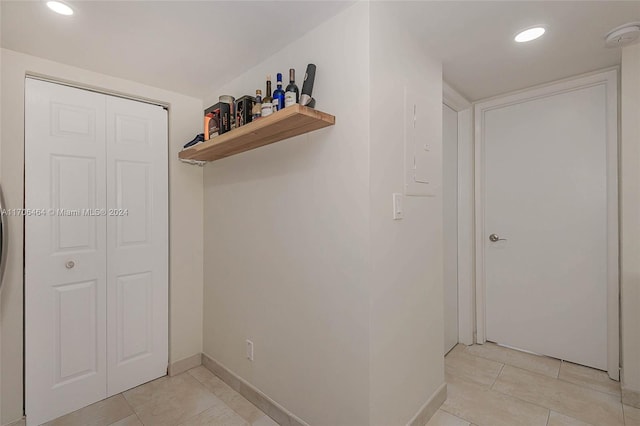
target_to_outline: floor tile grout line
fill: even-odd
[[[497,381],[500,377],[502,373],[503,369],[504,371],[505,364],[502,364],[502,365],[498,374],[489,388],[489,389],[493,390],[493,387]]]
[[[591,386],[584,385],[574,382],[572,382],[566,379],[560,377],[560,373],[562,369],[562,366],[568,361],[562,360],[561,361],[561,365],[559,370],[558,371],[558,375],[557,380],[567,383],[570,383],[576,385],[602,393],[609,395],[615,396],[619,396],[621,400],[621,392],[620,390],[615,394],[597,389]],[[583,367],[588,368],[592,367],[582,366],[579,364],[575,364]],[[618,386],[620,386],[620,382],[616,381],[618,384]]]
[[[553,408],[542,405],[536,402],[529,401],[519,397],[515,395],[509,394],[498,389],[493,388],[493,384],[490,390],[498,393],[503,395],[508,396],[522,402],[536,406],[551,411],[555,411],[561,414],[572,418],[576,418],[569,413],[566,413],[561,411],[557,411]],[[527,372],[529,370],[520,369]],[[510,366],[514,368],[520,368],[518,367]],[[543,376],[543,374],[535,373]],[[550,378],[546,376],[545,377]],[[579,420],[581,419],[576,419]]]
[[[566,383],[581,387],[582,388],[595,391],[606,395],[618,397],[619,397],[621,401],[621,394],[619,393],[613,394],[615,393],[606,392],[599,389],[597,389],[593,387],[584,385],[564,379],[560,378],[555,379],[561,382]]]
[[[530,374],[533,374],[546,379],[555,380],[559,382],[580,388],[589,391],[597,392],[599,394],[610,396],[618,396],[613,394],[601,391],[602,390],[595,389],[589,386],[584,385],[568,381],[563,379],[557,378],[553,378],[543,374],[525,369],[521,367],[518,367],[510,365],[511,368],[515,368]]]
[[[452,373],[453,376],[462,381],[480,388],[484,391],[491,391],[501,395],[510,397],[520,402],[528,404],[544,409],[551,411],[551,410],[556,411],[551,408],[541,405],[537,403],[526,400],[514,395],[509,394],[501,391],[497,389],[489,388],[486,387],[463,377],[458,376]],[[558,413],[571,417],[575,418],[568,413],[560,412]],[[456,414],[448,412],[451,414]]]
[[[507,363],[502,363],[503,365],[500,372],[494,382],[489,388],[484,390],[488,390],[496,392],[502,395],[508,396],[524,403],[548,410],[548,417],[547,421],[549,421],[551,411],[555,411],[562,415],[579,420],[571,413],[567,413],[563,410],[558,411],[535,402],[532,402],[504,392],[494,388],[494,386],[504,369],[504,366],[508,365],[513,368],[551,380],[553,380],[574,386],[584,390],[596,392],[602,395],[606,395],[610,397],[617,396],[610,393],[605,392],[580,384],[567,381],[559,378],[560,372],[560,368],[558,368],[557,377],[550,376],[537,371],[533,371]],[[465,382],[481,387],[483,387],[481,384],[455,374],[456,373],[450,373],[455,377]],[[495,362],[499,362],[499,361],[481,356],[465,351],[469,355]],[[626,424],[626,418],[624,415],[624,407],[622,407],[623,415],[623,425]],[[455,416],[458,415],[444,409],[442,410]],[[461,418],[466,421],[471,422],[465,418]],[[562,366],[563,360],[559,360]]]
[[[461,352],[468,356],[481,359],[482,360],[493,362],[499,364],[505,364],[505,362],[490,358],[474,354],[465,350]],[[453,354],[454,357],[457,354]],[[450,354],[446,355],[449,356],[449,355]],[[447,358],[446,356],[445,359]]]
[[[462,420],[460,421],[466,422],[470,424],[472,424],[472,422],[467,420],[463,418],[458,415],[451,413],[446,412],[457,419]],[[443,409],[442,411],[444,411]]]
[[[504,395],[513,398],[521,402],[523,402],[532,405],[551,411],[555,411],[566,416],[570,417],[575,418],[575,417],[568,413],[561,412],[549,407],[547,407],[538,403],[526,400],[514,395],[510,394],[509,394],[498,389],[489,389],[502,395]]]
[[[553,379],[589,390],[591,390],[607,395],[611,396],[620,397],[619,393],[615,393],[606,392],[596,388],[579,383],[573,382],[559,377],[562,365],[566,361],[559,359],[557,360],[560,361],[560,366],[558,369],[558,373],[556,373],[556,377],[549,376],[538,371],[535,371],[508,363],[499,361],[495,359],[488,358],[468,352],[466,349],[470,346],[466,346],[464,351],[470,356],[480,358],[502,364],[501,372],[505,365],[509,365],[510,367],[515,368],[531,373]],[[489,388],[493,388],[494,382]],[[545,357],[550,359],[554,359],[556,358]]]
[[[202,382],[196,377],[192,374],[190,374],[191,369],[185,373],[188,373],[209,392],[214,396],[219,399],[222,403],[235,413],[248,424],[251,425],[248,420],[244,418],[241,414],[230,406],[228,404],[212,391],[208,389],[204,382]],[[230,386],[221,378],[214,373],[207,369],[212,375],[218,379],[224,384],[233,392],[245,400],[266,416],[270,417],[256,405]],[[193,368],[198,368],[197,366]],[[207,368],[203,366],[205,369]]]
[[[160,379],[164,378],[169,379],[173,377],[178,377],[184,375],[191,377],[195,382],[199,386],[206,392],[211,395],[218,399],[217,395],[207,388],[204,383],[199,380],[194,375],[189,373],[190,369],[184,372],[175,376],[170,376],[166,375],[161,377]],[[187,418],[182,420],[178,425],[179,426],[190,420],[195,418],[211,408],[216,404],[211,404],[213,405],[208,406],[202,410]],[[143,426],[154,426],[150,424],[145,424],[140,417],[138,412],[127,399],[124,395],[125,391],[122,394],[124,398],[132,409],[138,419]],[[225,405],[227,404],[222,401]]]
[[[553,410],[548,407],[529,401],[525,400],[513,395],[511,395],[496,389],[487,388],[469,380],[456,376],[460,380],[476,386],[481,387],[484,392],[489,391],[495,392],[495,393],[512,398],[520,402],[534,406],[540,408],[548,410],[549,412]],[[444,408],[439,408],[452,415],[460,417],[459,415],[448,411]],[[576,418],[569,414],[560,412],[559,413],[572,418]],[[473,423],[472,421],[462,417],[461,418],[469,423]]]
[[[137,415],[137,413],[132,405],[127,399],[124,394],[126,392],[122,392],[118,395],[121,395],[125,402],[126,402],[127,406],[129,406],[132,412]]]
[[[526,400],[514,395],[509,394],[496,389],[487,388],[477,383],[454,374],[455,377],[460,380],[469,384],[482,388],[484,392],[489,391],[495,392],[498,394],[512,398],[520,402],[548,410],[549,412],[548,416],[550,416],[550,412],[553,411],[564,416],[577,420],[587,424],[592,425],[592,424],[583,420],[576,418],[572,413],[568,413],[562,410],[558,410],[542,405],[538,403]],[[461,418],[469,423],[473,423],[472,421],[464,417],[460,417],[458,414],[450,412],[445,408],[441,407],[439,408],[448,413]],[[624,425],[618,425],[620,426],[625,426]]]
[[[489,389],[495,392],[511,397],[525,403],[529,404],[552,411],[557,413],[580,421],[591,425],[592,424],[585,421],[575,417],[572,413],[568,413],[564,411],[555,409],[550,407],[547,407],[536,402],[534,402],[520,398],[520,397],[503,392],[498,389]],[[624,416],[624,409],[623,414]],[[624,425],[619,426],[625,426]]]
[[[562,370],[563,365],[565,361],[563,360],[561,360],[560,366],[558,370],[558,372],[556,378],[560,380],[560,373]]]
[[[560,361],[560,365],[558,368],[557,373],[551,376],[532,369],[524,368],[524,367],[515,365],[511,363],[499,360],[495,358],[491,358],[478,354],[473,353],[467,350],[470,346],[465,346],[464,352],[472,356],[499,363],[537,374],[551,378],[554,378],[560,381],[592,390],[608,395],[615,396],[619,396],[618,393],[605,392],[605,391],[589,386],[567,380],[560,377],[560,373],[562,369],[563,364],[567,362],[567,361],[542,355],[538,357],[554,360]],[[582,366],[586,368],[590,368],[592,367]],[[529,354],[535,356],[537,355]],[[580,364],[576,364],[580,366]]]
[[[449,414],[459,418],[471,424],[473,423],[473,421],[461,416],[461,415],[453,413],[446,410],[442,405],[439,409]]]
[[[499,363],[522,369],[528,371],[539,374],[544,375],[551,378],[558,378],[559,369],[558,367],[558,372],[551,376],[540,372],[539,371],[527,369],[520,366],[515,365],[511,363],[499,360],[478,354],[472,353],[466,350],[470,346],[466,346],[464,351],[466,354],[473,356],[498,363]],[[546,359],[555,360],[562,362],[562,360],[555,358],[549,357],[542,355],[537,355],[529,354],[527,355],[536,356]],[[522,352],[522,354],[527,354],[526,352]]]

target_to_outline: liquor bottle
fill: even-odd
[[[260,89],[256,89],[256,98],[252,111],[252,120],[260,119],[261,115],[262,101],[262,93]]]
[[[277,110],[282,110],[285,106],[285,93],[283,89],[282,88],[282,75],[281,73],[277,73],[277,87],[276,89],[273,93],[273,97],[274,101],[277,101],[277,106]],[[274,102],[274,106],[276,103]]]
[[[270,116],[273,111],[273,99],[271,95],[271,76],[267,74],[266,87],[266,91],[265,96],[262,101],[262,117]]]
[[[297,103],[299,103],[299,91],[297,86],[295,83],[295,69],[289,69],[289,74],[290,82],[285,91],[285,107],[287,107]]]
[[[272,102],[272,89],[271,76],[267,74],[266,79],[266,91],[265,96],[263,99],[263,103],[270,102]]]

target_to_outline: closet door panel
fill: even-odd
[[[25,381],[27,423],[37,425],[105,398],[107,389],[106,335],[106,217],[93,213],[106,209],[105,130],[105,95],[32,79],[27,79],[25,99]]]
[[[108,258],[107,288],[108,300],[108,394],[113,395],[166,374],[168,361],[168,176],[167,112],[160,107],[113,97],[107,97],[107,196],[110,209],[107,218],[108,238],[107,242]]]

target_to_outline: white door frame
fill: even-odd
[[[618,120],[617,116],[618,100],[618,67],[584,75],[490,99],[475,104],[475,219],[475,260],[477,343],[481,344],[486,341],[486,319],[484,244],[486,236],[484,215],[485,211],[484,152],[484,125],[485,113],[493,109],[503,107],[585,88],[601,85],[605,86],[607,107],[607,237],[608,241],[607,254],[607,366],[610,377],[619,380],[619,265],[618,196]]]
[[[475,273],[473,264],[474,260],[474,217],[473,210],[474,206],[473,165],[474,159],[472,121],[472,104],[447,84],[443,81],[443,103],[458,113],[458,244],[458,341],[466,345],[474,344],[475,316]]]

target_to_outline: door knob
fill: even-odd
[[[502,241],[506,241],[508,239],[502,238],[501,238],[496,234],[494,233],[489,236],[489,240],[492,242]]]
[[[76,263],[72,260],[70,260],[65,263],[65,267],[68,269],[70,269],[74,268],[75,264]]]

